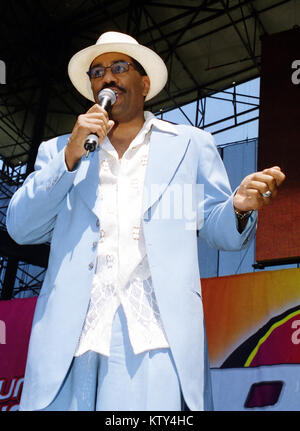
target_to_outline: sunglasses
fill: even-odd
[[[111,65],[106,67],[100,65],[96,65],[90,68],[90,69],[87,73],[91,80],[92,79],[99,78],[104,76],[106,71],[106,69],[111,69],[112,74],[118,74],[123,73],[128,71],[130,66],[134,67],[135,66],[131,63],[124,61],[117,61]]]

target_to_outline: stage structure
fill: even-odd
[[[257,120],[259,116],[259,100],[250,94],[238,94],[237,85],[261,76],[261,38],[291,29],[300,24],[300,9],[298,0],[172,0],[150,1],[114,0],[34,1],[26,0],[22,1],[12,0],[1,4],[0,50],[0,200],[0,267],[1,299],[9,299],[21,291],[38,291],[47,263],[49,248],[47,244],[39,246],[18,246],[8,238],[5,228],[5,214],[8,201],[15,189],[20,186],[28,174],[32,171],[39,144],[44,140],[70,131],[78,114],[87,110],[90,104],[74,90],[67,75],[67,63],[74,53],[94,43],[102,32],[114,30],[128,33],[160,54],[168,66],[169,81],[164,90],[148,104],[147,109],[162,117],[172,110],[179,109],[188,123],[209,130],[216,134],[249,121]],[[206,121],[206,102],[210,97],[228,102],[232,108],[232,114],[216,121]],[[194,102],[193,113],[186,114],[185,106]]]

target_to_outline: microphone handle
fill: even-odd
[[[94,152],[98,144],[98,135],[94,134],[89,134],[84,144],[84,148],[88,153],[90,152]]]

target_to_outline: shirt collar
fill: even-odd
[[[156,127],[158,129],[163,132],[174,134],[178,135],[178,131],[173,124],[159,119],[152,113],[149,111],[144,111],[144,115],[145,121],[142,127],[137,136],[145,136],[150,130],[152,126]],[[101,148],[100,147],[110,153],[115,153],[116,151],[107,137],[106,137],[102,144],[97,148]],[[131,142],[130,147],[133,146]]]
[[[149,111],[144,111],[144,114],[145,122],[143,127],[146,127],[148,131],[152,125],[154,126],[161,131],[164,132],[178,135],[178,131],[177,130],[173,124],[166,121],[161,120],[157,118],[154,114]]]

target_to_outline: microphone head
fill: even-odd
[[[98,99],[100,104],[104,98],[106,98],[108,102],[109,101],[112,106],[115,103],[116,99],[116,95],[114,91],[108,88],[104,88],[106,89],[102,89],[98,94]]]

